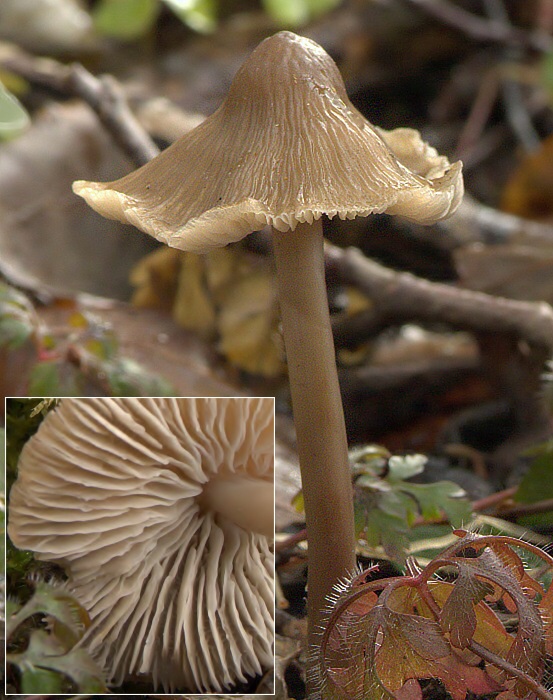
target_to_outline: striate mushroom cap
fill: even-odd
[[[103,216],[132,224],[172,247],[201,253],[237,240],[268,224],[280,231],[292,230],[301,222],[311,223],[323,215],[345,219],[377,213],[397,214],[426,225],[453,214],[464,195],[460,161],[451,165],[411,129],[384,130],[371,125],[349,101],[342,78],[334,61],[317,43],[284,30],[263,41],[240,68],[220,109],[146,165],[112,183],[74,182],[74,191]]]
[[[8,533],[16,546],[34,551],[38,559],[56,562],[66,569],[69,588],[87,609],[92,621],[84,642],[97,660],[105,667],[109,682],[118,685],[129,675],[146,674],[166,690],[219,691],[262,672],[273,665],[274,617],[274,559],[270,538],[249,529],[246,521],[237,524],[226,506],[220,509],[222,483],[263,482],[273,494],[274,454],[274,414],[272,398],[104,399],[63,399],[21,451],[17,479],[10,496]],[[266,501],[260,507],[273,514]]]

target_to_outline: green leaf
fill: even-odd
[[[23,294],[7,285],[0,284],[0,346],[5,346],[11,349],[15,349],[21,346],[31,337],[35,329],[35,323],[34,312],[28,300]]]
[[[342,0],[307,0],[310,11],[312,17],[316,17],[332,10],[336,8],[341,4]]]
[[[149,373],[140,365],[132,360],[123,357],[106,364],[104,368],[107,380],[111,388],[113,396],[175,396],[174,391],[169,382],[159,376]]]
[[[542,60],[541,67],[541,80],[544,87],[551,93],[553,93],[553,52],[548,52],[550,53],[545,54]]]
[[[539,501],[553,498],[553,481],[550,477],[553,473],[553,447],[549,442],[539,447],[538,455],[533,461],[528,471],[522,480],[514,497],[517,502],[524,503],[534,503]],[[553,525],[553,513],[549,511],[520,517],[517,522],[530,527],[545,527]]]
[[[454,527],[465,525],[472,519],[472,513],[470,503],[464,498],[465,494],[464,490],[452,481],[441,481],[431,484],[413,484],[405,482],[401,483],[401,489],[411,494],[416,500],[419,505],[421,514],[426,520],[438,520],[444,512]]]
[[[423,472],[427,461],[427,457],[419,454],[412,454],[414,455],[393,456],[388,460],[388,464],[390,472],[389,477],[390,480],[402,480],[410,478]]]
[[[5,470],[0,468],[0,501],[3,505],[4,501],[5,491]],[[5,429],[0,427],[0,454],[3,460],[5,452]]]
[[[90,621],[87,611],[65,590],[39,581],[30,600],[22,607],[16,608],[9,606],[6,622],[7,643],[13,645],[15,636],[21,649],[19,638],[29,637],[25,650],[19,653],[7,653],[7,662],[18,667],[22,680],[22,690],[29,693],[64,692],[73,690],[66,679],[71,679],[80,693],[101,693],[105,691],[105,686],[100,669],[84,649],[76,647]],[[49,619],[48,629],[34,629],[27,624],[28,619],[39,615]]]
[[[46,669],[28,668],[21,672],[21,692],[28,694],[59,694],[63,693],[64,687],[64,678],[60,674]]]
[[[265,10],[278,25],[288,27],[295,27],[307,23],[310,15],[308,2],[305,0],[263,0],[263,6]]]
[[[531,465],[529,470],[523,478],[514,497],[517,502],[524,503],[532,503],[546,499],[553,499],[553,480],[551,476],[553,473],[553,449],[544,448],[542,452],[535,458]]]
[[[162,0],[179,18],[182,22],[195,31],[202,33],[210,33],[216,30],[217,24],[217,4],[216,0]]]
[[[265,10],[275,22],[282,26],[295,27],[305,24],[310,20],[327,12],[337,7],[341,2],[341,0],[263,0],[263,5]]]
[[[16,137],[30,124],[30,120],[29,115],[13,94],[6,90],[4,86],[0,83],[0,140],[4,140]]]
[[[85,630],[90,624],[90,620],[86,611],[68,592],[61,588],[57,588],[39,581],[31,599],[15,614],[6,620],[6,632],[9,639],[20,625],[26,620],[34,615],[40,614],[54,618],[53,628],[59,643],[67,649],[71,648],[82,636]]]
[[[68,371],[62,371],[62,362],[44,361],[36,364],[31,371],[28,390],[30,395],[38,397],[59,397],[80,395],[74,380],[75,371],[73,367],[63,368]]]
[[[159,8],[157,0],[100,0],[93,11],[93,19],[97,31],[102,34],[129,42],[144,36],[155,23]]]
[[[83,648],[73,649],[66,653],[63,647],[54,636],[41,629],[32,632],[27,649],[23,652],[18,654],[7,654],[7,661],[15,665],[24,673],[27,668],[47,669],[58,672],[71,679],[77,684],[80,693],[104,693],[106,688],[103,682],[100,669]]]

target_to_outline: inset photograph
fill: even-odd
[[[144,693],[153,692],[270,694],[274,692],[274,626],[275,604],[274,529],[274,398],[109,398],[7,399],[6,453],[7,457],[7,693]]]

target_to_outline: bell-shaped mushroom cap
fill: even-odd
[[[147,674],[164,690],[218,691],[270,668],[273,662],[274,618],[274,559],[268,537],[249,531],[210,507],[206,492],[219,479],[265,481],[272,494],[274,466],[274,402],[271,398],[63,399],[21,451],[17,481],[10,492],[9,535],[16,546],[34,551],[39,559],[57,562],[67,570],[69,588],[87,609],[93,621],[84,642],[106,670],[110,682],[119,685],[128,674]]]
[[[281,231],[294,229],[299,222],[311,222],[324,214],[344,219],[376,213],[398,214],[425,225],[451,215],[461,201],[463,186],[460,162],[452,165],[421,140],[419,133],[406,128],[389,132],[373,127],[349,101],[341,75],[331,57],[315,42],[288,32],[281,32],[263,41],[240,68],[220,109],[142,168],[113,183],[76,182],[73,189],[103,216],[130,223],[172,247],[199,252],[224,245],[268,224]]]

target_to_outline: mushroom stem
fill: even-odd
[[[201,505],[213,512],[219,513],[240,527],[248,531],[256,532],[270,538],[274,538],[274,484],[272,480],[263,479],[232,474],[234,475],[212,479],[205,487],[199,500]]]
[[[310,648],[318,644],[323,610],[335,584],[355,569],[355,544],[351,474],[348,461],[346,430],[336,367],[334,346],[330,323],[324,270],[322,221],[318,220],[312,224],[300,223],[295,230],[273,236],[280,306],[301,472],[309,550],[308,583],[308,626]]]

